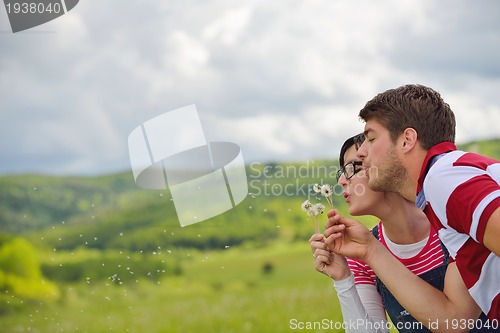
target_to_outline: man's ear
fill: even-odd
[[[401,136],[401,142],[402,146],[401,147],[404,153],[409,152],[414,149],[417,145],[418,143],[418,134],[416,130],[412,128],[406,128],[403,132]]]

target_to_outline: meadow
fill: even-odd
[[[182,250],[175,255],[182,257],[182,273],[172,276],[157,274],[151,279],[140,277],[117,283],[119,276],[105,280],[88,279],[84,282],[60,285],[62,297],[56,302],[32,301],[18,309],[0,317],[1,332],[228,332],[289,332],[309,322],[324,327],[314,332],[342,332],[334,327],[341,324],[341,315],[333,286],[327,277],[316,272],[313,267],[313,261],[307,241],[290,243],[282,242],[263,247],[243,246],[216,251]],[[156,256],[164,257],[166,262],[173,253],[158,252]],[[133,275],[133,270],[123,274]],[[51,259],[57,260],[57,256],[51,255]]]
[[[93,177],[65,177],[34,175],[0,176],[0,327],[2,333],[107,332],[189,333],[194,332],[342,332],[342,317],[332,281],[315,270],[308,240],[314,229],[309,217],[300,209],[301,202],[310,197],[311,201],[322,200],[310,196],[309,189],[313,183],[333,183],[336,161],[318,161],[314,163],[277,164],[277,163],[248,165],[249,195],[242,203],[232,210],[206,221],[184,228],[179,226],[169,191],[147,191],[136,188],[129,172]],[[468,145],[478,152],[487,151],[493,158],[500,156],[498,140]],[[334,197],[334,206],[345,215],[347,207],[340,195]],[[361,222],[371,227],[377,221],[372,217],[363,217]]]

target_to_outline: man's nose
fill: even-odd
[[[366,140],[365,140],[358,149],[357,152],[357,157],[363,160],[365,159],[367,155]]]

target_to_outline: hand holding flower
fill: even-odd
[[[334,253],[349,257],[358,258],[365,261],[368,261],[367,257],[371,252],[373,247],[381,244],[366,227],[356,220],[350,218],[342,217],[337,210],[334,209],[327,213],[329,218],[325,227],[325,243],[329,248]]]
[[[344,256],[336,254],[330,251],[325,242],[322,234],[313,234],[309,240],[312,252],[315,259],[315,266],[316,270],[330,277],[335,280],[341,280],[347,278],[351,273],[346,260]]]

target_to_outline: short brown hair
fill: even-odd
[[[428,150],[433,146],[442,142],[455,142],[455,116],[449,105],[444,101],[438,92],[426,86],[415,84],[410,84],[393,89],[388,90],[375,96],[372,100],[368,101],[364,107],[359,113],[359,117],[364,121],[375,120],[388,129],[392,140],[396,141],[397,137],[407,128],[414,128],[418,134],[418,138],[423,148]]]

